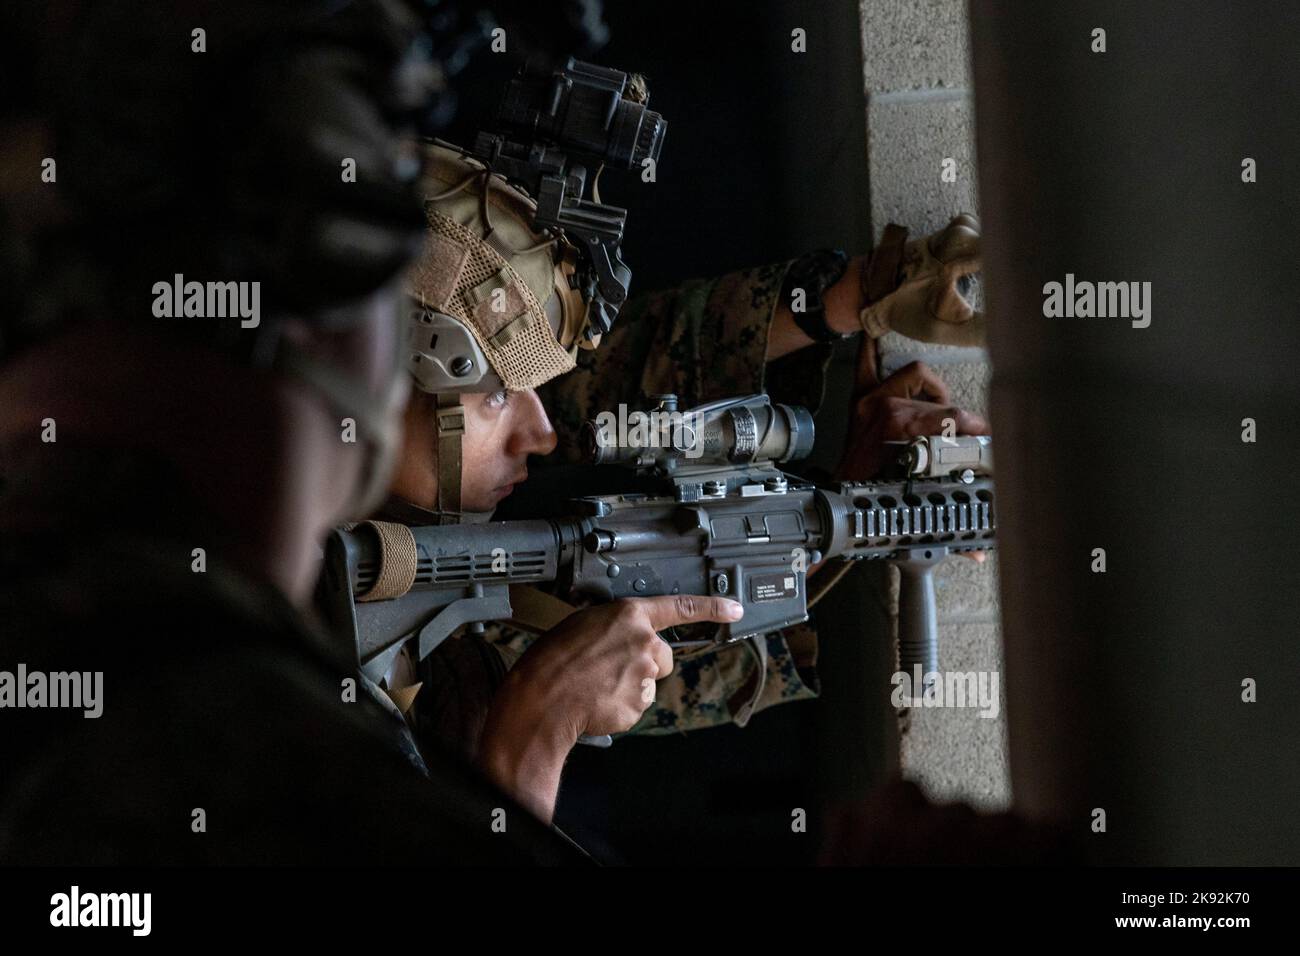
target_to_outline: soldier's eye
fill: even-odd
[[[506,405],[508,401],[508,390],[499,390],[489,394],[486,400],[486,404],[491,407],[496,408],[502,407]]]

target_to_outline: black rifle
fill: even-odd
[[[618,418],[607,412],[586,427],[589,455],[594,463],[624,463],[653,478],[660,492],[575,498],[571,517],[410,528],[400,547],[382,539],[372,525],[333,533],[327,547],[324,586],[327,618],[355,637],[360,666],[378,681],[406,640],[414,641],[421,661],[458,627],[511,618],[510,585],[550,585],[559,595],[596,601],[671,594],[726,596],[743,604],[745,616],[735,624],[707,625],[707,640],[725,644],[775,631],[808,618],[806,577],[809,567],[830,558],[890,560],[901,569],[899,664],[909,678],[917,664],[926,676],[939,670],[933,568],[947,554],[992,548],[995,529],[991,439],[929,437],[898,444],[897,479],[841,484],[835,491],[814,486],[775,467],[808,454],[814,427],[806,409],[774,404],[762,395],[714,403],[678,414],[673,396],[664,396],[655,411]],[[399,597],[372,599],[380,578],[384,590],[397,580]]]

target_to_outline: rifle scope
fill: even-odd
[[[587,459],[593,464],[624,464],[643,471],[676,472],[789,462],[804,458],[812,451],[814,437],[813,418],[806,408],[773,403],[763,394],[715,402],[680,412],[674,395],[660,395],[658,405],[649,412],[605,411],[584,426],[583,439]]]

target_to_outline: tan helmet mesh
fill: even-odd
[[[563,246],[537,249],[548,237],[531,231],[532,203],[528,198],[496,177],[491,178],[487,200],[489,223],[484,223],[482,192],[487,182],[480,165],[442,146],[431,147],[426,193],[433,197],[425,204],[431,235],[422,258],[411,273],[412,292],[430,306],[462,322],[471,331],[497,375],[509,389],[529,389],[574,368],[574,357],[558,342],[543,302],[556,292],[554,256],[563,254]],[[499,250],[510,252],[509,261]]]
[[[574,360],[558,343],[547,319],[542,305],[529,287],[499,253],[464,226],[437,212],[430,211],[428,219],[434,232],[456,242],[470,251],[449,298],[443,305],[443,311],[465,323],[470,329],[496,372],[508,388],[523,389],[533,388],[574,367]]]

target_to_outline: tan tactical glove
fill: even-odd
[[[867,335],[876,339],[891,330],[919,341],[948,345],[984,347],[986,326],[984,314],[974,311],[962,294],[963,279],[981,270],[978,223],[972,215],[964,214],[954,217],[947,227],[921,239],[906,242],[907,229],[889,223],[880,243],[873,252],[863,276],[865,306],[858,316]]]

